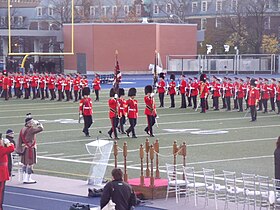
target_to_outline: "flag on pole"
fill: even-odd
[[[121,83],[121,78],[122,78],[119,64],[118,59],[118,52],[116,49],[115,54],[115,63],[114,78],[113,86],[116,94],[117,92],[118,94],[119,87],[120,81]]]
[[[156,50],[155,49],[155,54],[154,69],[154,76],[153,74],[154,78],[154,90],[155,90],[157,85],[158,79],[157,69],[158,61],[157,56],[158,58],[157,54],[158,54]]]

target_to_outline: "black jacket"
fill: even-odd
[[[129,210],[131,207],[136,205],[136,197],[131,186],[128,184],[122,181],[118,181],[114,180],[106,184],[103,191],[100,202],[101,210],[108,203],[110,199],[116,204],[115,209],[118,210]]]
[[[280,179],[280,147],[278,148],[276,148],[274,152],[274,156],[275,172],[275,179]]]

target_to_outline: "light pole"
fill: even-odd
[[[172,18],[177,17],[180,23],[184,23],[184,22],[178,15],[174,14],[170,14],[170,16],[168,17]]]

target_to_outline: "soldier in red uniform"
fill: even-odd
[[[225,96],[227,111],[230,111],[231,109],[231,101],[232,93],[233,85],[231,83],[232,80],[229,78],[227,78],[227,82],[225,86]]]
[[[4,73],[0,72],[0,97],[3,97],[3,74]]]
[[[33,74],[31,77],[31,85],[33,98],[31,99],[36,99],[36,98],[37,92],[36,94],[37,90],[38,80],[39,79],[34,71]]]
[[[176,92],[175,88],[176,88],[175,76],[176,75],[172,74],[170,76],[170,81],[168,90],[169,92],[171,102],[171,106],[168,108],[175,108],[175,98],[174,100]]]
[[[108,100],[109,110],[109,116],[111,123],[111,128],[108,132],[110,138],[112,138],[112,133],[114,133],[114,135],[115,139],[119,139],[117,135],[117,128],[116,130],[118,123],[119,120],[118,115],[118,102],[117,100],[118,96],[115,92],[114,88],[112,88],[111,87],[109,96],[112,97]]]
[[[64,81],[61,75],[58,75],[58,77],[56,81],[56,83],[58,94],[58,100],[56,101],[62,101],[63,97],[62,98],[63,93],[62,92],[64,87],[63,86]]]
[[[219,109],[219,98],[221,95],[221,85],[219,79],[216,77],[213,78],[216,80],[212,83],[213,93],[213,106],[215,111],[218,111]]]
[[[239,111],[237,112],[243,112],[243,107],[244,91],[244,83],[243,85],[244,80],[243,79],[239,79],[239,82],[237,88],[236,86],[237,90],[237,98]]]
[[[8,100],[9,98],[8,89],[9,91],[9,85],[10,81],[8,80],[10,80],[8,76],[8,72],[6,71],[3,72],[2,82],[2,86],[3,90],[2,88],[3,94],[3,98],[4,96],[5,100]]]
[[[3,204],[4,196],[5,184],[7,180],[9,180],[8,161],[8,156],[6,156],[14,151],[14,146],[12,143],[8,142],[4,142],[4,141],[1,133],[0,140],[0,210],[3,210]]]
[[[29,99],[30,95],[30,77],[29,75],[25,75],[23,79],[23,86],[25,94],[24,100],[25,99]]]
[[[185,80],[185,76],[183,75],[181,75],[181,83],[179,88],[181,95],[181,107],[179,108],[186,108],[186,95],[185,97],[186,92],[186,88],[187,84]]]
[[[54,73],[51,73],[49,78],[48,81],[48,88],[50,92],[51,98],[50,100],[54,100],[56,98],[55,91],[55,80],[56,80],[54,75],[52,74]]]
[[[84,120],[84,127],[82,132],[84,133],[86,137],[90,137],[89,133],[89,129],[92,124],[92,101],[90,97],[89,98],[90,93],[90,89],[88,87],[84,87],[86,88],[83,88],[82,93],[83,98],[80,100],[79,109],[80,116],[83,116]]]
[[[271,111],[275,111],[276,94],[276,86],[275,81],[276,81],[273,77],[271,80],[271,83],[268,87],[270,97],[271,109],[270,111],[273,112]]]
[[[201,108],[201,112],[199,113],[206,113],[206,100],[208,95],[209,89],[208,90],[208,85],[206,84],[207,78],[206,74],[201,74],[200,79],[200,92]]]
[[[95,74],[95,78],[93,82],[93,87],[96,97],[95,101],[99,101],[99,92],[101,88],[99,75],[97,74]]]
[[[226,109],[227,108],[226,104],[225,91],[227,83],[227,77],[224,77],[221,85],[221,92],[222,102],[223,104],[222,109]]]
[[[190,89],[191,93],[191,97],[193,102],[193,109],[196,109],[197,107],[197,97],[199,93],[199,85],[197,79],[197,77],[194,77],[193,79],[193,83],[192,81]]]
[[[259,104],[258,102],[259,109],[256,111],[262,111],[263,109],[263,104],[262,93],[263,83],[263,79],[261,78],[259,78],[259,81],[256,87],[260,94],[259,95],[260,99],[259,97]]]
[[[71,80],[70,75],[67,75],[65,82],[65,87],[64,88],[66,95],[66,101],[70,101],[70,94],[71,84]]]
[[[264,109],[263,113],[267,113],[268,111],[268,99],[270,98],[269,94],[268,85],[268,78],[267,80],[265,77],[264,82],[261,89],[261,97],[264,108]]]
[[[129,137],[131,131],[132,133],[132,138],[137,138],[135,132],[135,127],[137,123],[138,113],[138,102],[139,101],[135,100],[136,93],[136,89],[134,88],[130,88],[128,92],[128,96],[131,97],[126,101],[127,107],[126,105],[126,110],[127,116],[129,120],[130,126],[126,131],[127,136]]]
[[[248,104],[250,108],[251,116],[251,122],[253,122],[257,120],[257,112],[256,108],[258,104],[260,95],[259,92],[258,88],[256,88],[257,84],[257,82],[256,80],[252,78],[250,81],[250,88],[248,98]]]
[[[248,102],[248,98],[250,86],[250,77],[246,77],[246,82],[244,84],[244,93],[245,91],[244,96],[245,94],[246,107],[245,109],[246,111],[249,107]]]
[[[160,79],[158,83],[158,87],[157,85],[159,95],[160,105],[159,107],[164,107],[164,103],[165,87],[166,85],[164,79],[165,78],[164,73],[160,73],[159,77]]]
[[[278,110],[277,114],[280,114],[280,80],[279,80],[277,85],[276,88],[276,102]]]
[[[126,121],[126,102],[124,98],[125,94],[125,92],[123,88],[119,88],[118,97],[119,97],[118,100],[118,105],[119,103],[118,109],[119,107],[118,111],[119,121],[118,131],[122,134],[127,134],[124,131],[124,125]]]
[[[80,89],[80,77],[79,79],[78,75],[76,75],[74,80],[73,81],[74,96],[75,98],[74,102],[77,102],[78,98],[78,94]]]
[[[151,85],[147,85],[145,88],[145,94],[144,101],[146,105],[146,107],[144,113],[147,117],[147,126],[144,130],[146,133],[152,137],[154,137],[153,130],[153,126],[155,123],[157,114],[156,111],[156,107],[154,99],[154,93],[152,93],[153,89]]]

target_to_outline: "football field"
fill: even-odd
[[[185,109],[179,109],[180,103],[180,96],[176,96],[176,109],[170,109],[170,100],[168,94],[165,98],[165,108],[158,108],[158,127],[154,126],[155,137],[149,138],[151,143],[158,139],[160,146],[160,169],[165,170],[165,163],[172,163],[172,144],[175,139],[180,145],[185,141],[187,145],[187,164],[199,171],[203,168],[215,168],[217,174],[225,170],[237,172],[238,177],[242,172],[274,177],[274,163],[273,154],[275,147],[275,143],[279,135],[280,121],[280,116],[273,112],[266,114],[258,112],[258,118],[256,122],[250,122],[250,112],[245,116],[246,111],[240,113],[235,110],[227,112],[223,109],[219,111],[211,111],[212,99],[208,100],[210,108],[207,113],[202,114],[189,107]],[[90,138],[84,136],[82,132],[83,124],[78,124],[78,103],[52,101],[13,99],[6,101],[0,98],[0,132],[4,133],[9,127],[15,131],[17,140],[19,131],[23,127],[26,113],[31,112],[34,119],[41,121],[44,126],[44,131],[37,135],[38,155],[38,162],[34,169],[35,173],[45,174],[56,176],[74,178],[86,180],[94,157],[87,153],[85,145],[98,137],[102,139],[108,139],[107,133],[110,127],[110,122],[108,118],[108,89],[102,89],[100,98],[100,102],[93,102],[93,114],[94,122],[90,130]],[[139,116],[136,128],[137,139],[129,138],[125,135],[119,134],[118,146],[122,148],[124,141],[128,143],[128,178],[140,177],[139,145],[145,143],[147,136],[144,130],[146,123],[146,117],[144,113],[144,93],[143,88],[138,88],[137,96],[139,111]],[[110,178],[110,172],[114,165],[113,153],[111,155],[107,170],[106,177]],[[120,148],[118,161],[120,166],[124,165],[122,153]],[[158,98],[156,94],[155,98],[158,106]],[[165,177],[164,171],[160,177]],[[182,162],[180,156],[177,161]],[[91,97],[95,99],[92,93]]]

